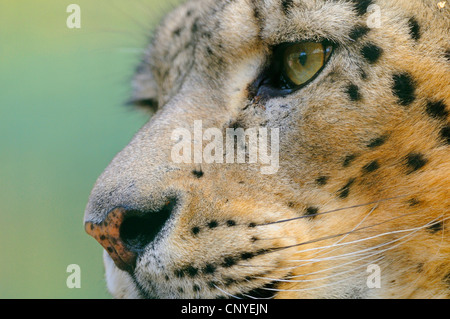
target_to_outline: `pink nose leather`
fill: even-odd
[[[86,232],[98,241],[108,253],[119,269],[126,271],[131,272],[134,270],[137,254],[128,249],[120,238],[120,234],[119,232],[120,226],[123,222],[127,211],[123,208],[116,208],[110,212],[102,223],[97,224],[90,222],[85,222],[85,228]]]

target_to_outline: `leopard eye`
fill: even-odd
[[[329,60],[336,45],[325,39],[323,42],[316,42],[310,41],[291,43],[283,43],[273,47],[272,52],[264,70],[254,81],[249,87],[249,97],[253,97],[257,96],[261,99],[268,99],[280,96],[285,96],[304,87],[316,78],[324,68]]]
[[[302,43],[297,43],[287,46],[282,54],[282,59],[283,75],[285,78],[286,86],[290,87],[292,86],[297,87],[303,85],[315,77],[324,66],[330,57],[332,52],[333,47],[324,43],[310,42],[304,42]]]

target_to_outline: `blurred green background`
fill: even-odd
[[[84,233],[82,219],[89,194],[96,179],[116,153],[121,150],[148,119],[144,114],[123,105],[130,95],[129,81],[152,31],[163,15],[175,5],[176,0],[0,0],[0,252],[0,298],[109,298],[104,279],[101,246]],[[81,29],[70,29],[66,27],[67,5],[77,3],[81,9]],[[75,263],[81,267],[81,288],[68,289],[66,267]]]

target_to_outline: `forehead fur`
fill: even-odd
[[[386,45],[397,44],[409,36],[404,30],[410,27],[407,22],[419,20],[423,30],[433,29],[433,37],[427,41],[441,42],[440,47],[450,46],[448,34],[450,17],[449,10],[436,11],[435,4],[430,1],[416,0],[410,1],[364,0],[238,0],[193,0],[186,3],[167,15],[155,33],[153,40],[136,75],[134,85],[134,99],[153,98],[158,100],[158,88],[160,104],[164,102],[175,93],[184,80],[187,73],[198,73],[211,79],[211,85],[219,81],[226,68],[248,58],[242,66],[250,64],[261,67],[265,56],[270,53],[270,47],[285,42],[328,40],[346,47],[351,47],[355,41],[352,37],[356,29],[366,25],[369,18],[367,11],[379,10],[380,28],[371,29],[374,38],[392,39]],[[247,70],[250,75],[257,71]],[[416,12],[419,5],[423,10]],[[242,69],[233,66],[234,71]]]

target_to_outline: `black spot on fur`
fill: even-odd
[[[408,22],[409,27],[411,36],[415,41],[418,41],[420,39],[421,35],[420,26],[415,18],[410,18]]]
[[[378,46],[374,44],[370,43],[368,44],[367,44],[361,49],[361,53],[364,58],[370,63],[373,64],[377,62],[381,56],[383,52],[383,50]]]
[[[255,223],[251,222],[253,223],[249,223],[248,227],[251,228],[252,228],[256,227],[256,223]]]
[[[398,102],[400,105],[407,106],[411,104],[416,98],[415,94],[415,90],[416,90],[414,81],[411,76],[407,73],[394,74],[393,79],[394,83],[393,90],[394,95],[398,98]]]
[[[356,41],[358,40],[367,34],[370,30],[371,29],[366,26],[357,26],[353,28],[350,33],[349,36],[352,40]]]
[[[204,174],[203,171],[199,170],[193,170],[192,173],[196,178],[200,178],[203,177]]]
[[[387,135],[383,135],[370,141],[367,145],[367,147],[371,148],[375,148],[383,145],[387,141],[388,137]]]
[[[233,266],[237,263],[236,262],[235,258],[229,256],[224,258],[224,262],[222,264],[223,267],[228,268]]]
[[[211,274],[215,272],[216,268],[213,264],[206,264],[206,266],[202,269],[203,273],[207,274]]]
[[[308,216],[310,219],[314,219],[318,213],[319,209],[316,207],[308,207],[305,212],[304,216]]]
[[[348,197],[349,196],[350,188],[354,183],[356,179],[352,178],[347,182],[347,184],[341,188],[338,192],[338,197],[342,199],[344,199]]]
[[[281,3],[283,13],[287,15],[292,7],[293,3],[293,0],[282,0]]]
[[[200,286],[199,286],[196,284],[194,284],[193,287],[193,291],[196,292],[200,291],[201,290]]]
[[[199,18],[196,18],[194,22],[191,27],[191,33],[193,34],[197,33],[197,32],[199,28]]]
[[[364,166],[363,169],[364,172],[369,173],[376,171],[380,167],[378,161],[374,161]]]
[[[359,87],[353,84],[351,84],[346,87],[346,93],[349,97],[351,101],[357,101],[361,100],[362,97],[359,91]]]
[[[218,226],[218,222],[214,220],[210,222],[209,222],[207,226],[211,229],[216,228]]]
[[[183,270],[179,269],[178,269],[174,271],[174,275],[179,278],[183,278],[185,274]]]
[[[198,269],[192,266],[190,266],[186,267],[183,271],[185,273],[190,277],[195,277],[198,273]]]
[[[431,233],[434,234],[444,229],[443,225],[444,226],[442,221],[440,222],[438,222],[433,224],[426,229]]]
[[[358,15],[364,15],[367,11],[368,7],[374,2],[371,0],[350,0],[353,2]]]
[[[195,235],[196,235],[200,232],[200,228],[196,226],[197,227],[193,227],[191,230],[191,232]]]
[[[448,112],[446,108],[446,106],[443,100],[441,100],[436,102],[428,101],[426,110],[427,112],[431,117],[438,118],[446,119],[449,113]]]
[[[260,2],[257,0],[252,0],[252,3],[253,15],[255,19],[258,23],[262,23],[264,19],[263,18],[260,11]]]
[[[443,129],[442,128],[440,134],[442,139],[448,144],[450,145],[450,125],[446,125]]]
[[[228,220],[226,223],[228,227],[231,227],[236,225],[236,222],[233,220]]]
[[[226,277],[225,279],[224,277],[224,282],[225,286],[229,287],[230,286],[236,283],[237,281],[234,279],[230,277]]]
[[[421,263],[417,264],[417,273],[422,273],[424,268],[424,263]]]
[[[178,28],[173,31],[173,35],[175,36],[179,36],[182,30],[182,28],[180,27]]]
[[[414,207],[420,204],[420,201],[418,199],[414,198],[411,199],[407,201],[409,202],[407,202],[410,207]]]
[[[247,260],[252,258],[256,255],[254,253],[250,252],[244,252],[246,253],[242,253],[240,257],[243,260]]]
[[[450,49],[447,49],[444,55],[447,60],[450,61]]]
[[[343,163],[343,167],[349,167],[354,160],[356,159],[356,155],[352,154],[351,155],[347,155],[344,160]]]
[[[316,179],[316,181],[317,185],[322,186],[326,185],[329,179],[329,177],[325,176],[321,176]]]
[[[411,172],[410,173],[418,170],[425,166],[427,162],[427,159],[422,154],[418,153],[411,153],[407,156],[406,161],[407,159],[407,166],[411,168]]]

